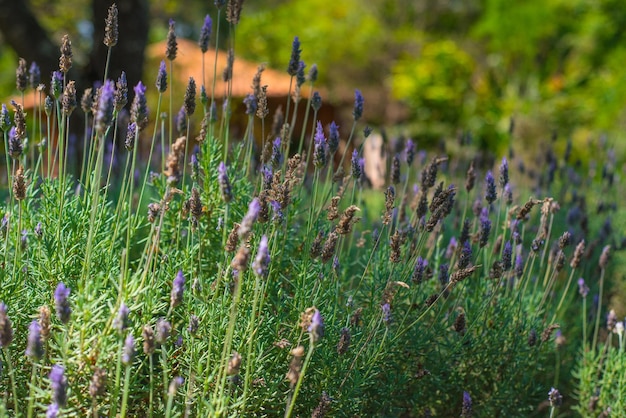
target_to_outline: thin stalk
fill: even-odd
[[[13,409],[16,417],[20,415],[19,410],[19,406],[17,393],[17,389],[14,371],[13,364],[8,347],[4,347],[2,350],[5,356],[6,361],[5,362],[8,370],[9,378],[11,383],[11,387],[14,405]]]
[[[309,364],[314,350],[315,345],[311,340],[309,347],[306,357],[301,370],[293,393],[291,397],[288,401],[288,405],[287,409],[285,413],[285,418],[290,418],[293,412],[297,397],[299,393],[308,365]]]
[[[121,377],[121,366],[122,368],[121,360],[123,349],[124,342],[121,337],[118,347],[118,351],[115,376],[114,392],[112,398],[113,402],[111,402],[111,408],[109,416],[113,418],[117,416],[117,400],[119,396],[120,383]]]
[[[123,418],[126,416],[126,412],[128,401],[128,397],[130,386],[130,379],[131,365],[126,365],[125,368],[124,389],[123,392],[122,405],[120,415]]]
[[[592,352],[595,352],[597,341],[599,329],[600,321],[600,317],[602,306],[602,300],[604,283],[605,269],[603,268],[601,269],[600,284],[598,300],[598,304],[596,314],[594,331],[592,343]]]
[[[34,410],[34,405],[35,399],[34,392],[36,384],[36,368],[37,364],[33,361],[29,389],[29,397],[27,413],[27,418],[32,418]]]

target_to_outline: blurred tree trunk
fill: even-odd
[[[41,25],[25,0],[0,0],[0,31],[9,46],[15,50],[18,56],[23,57],[29,64],[34,61],[38,63],[41,69],[42,79],[45,83],[49,83],[51,71],[58,70],[59,49],[58,40],[54,41]],[[122,70],[126,71],[129,87],[133,86],[140,80],[143,70],[144,51],[146,46],[149,26],[149,0],[123,0],[118,3],[119,42],[112,50],[108,78],[116,79]],[[68,76],[77,81],[79,94],[94,82],[103,79],[108,48],[103,44],[105,20],[110,6],[113,2],[105,0],[91,0],[94,27],[93,38],[93,48],[89,56],[89,60],[83,68],[72,68]]]

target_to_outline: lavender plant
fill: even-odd
[[[295,37],[291,57],[286,57],[287,75],[296,80],[293,108],[288,100],[284,116],[276,112],[274,126],[266,133],[267,99],[260,67],[245,102],[248,127],[240,138],[229,130],[233,96],[222,97],[201,77],[201,106],[196,106],[196,81],[190,78],[184,96],[176,98],[172,89],[177,45],[173,20],[168,31],[169,99],[165,60],[156,71],[157,112],[151,114],[144,83],[137,84],[129,110],[125,75],[93,86],[82,95],[87,151],[75,177],[67,169],[70,128],[78,114],[74,82],[66,79],[72,58],[70,39],[64,37],[59,71],[53,75],[44,110],[48,123],[34,125],[32,140],[24,141],[30,119],[19,102],[0,112],[9,181],[2,209],[0,344],[6,372],[0,378],[2,410],[12,415],[171,416],[422,416],[521,416],[543,408],[548,415],[569,407],[585,415],[583,404],[595,400],[594,410],[623,408],[623,323],[613,318],[608,334],[603,331],[607,291],[615,281],[608,252],[619,258],[621,246],[610,221],[597,222],[587,204],[610,191],[616,196],[622,191],[612,163],[603,178],[585,177],[566,161],[553,160],[552,169],[532,175],[512,168],[518,159],[504,159],[497,169],[461,155],[429,155],[412,140],[389,154],[391,173],[386,191],[369,189],[362,148],[372,130],[365,126],[365,98],[356,90],[349,135],[343,148],[337,123],[318,119],[322,96],[312,89],[318,73],[314,65],[305,77],[299,39]],[[112,176],[113,156],[105,160],[106,144],[125,137],[119,181]],[[310,87],[302,134],[293,144],[300,89],[308,80]],[[109,51],[125,39],[116,31],[117,13],[113,6],[106,21],[105,43]],[[231,35],[231,58],[243,2],[231,0],[226,8]],[[205,17],[199,46],[204,56],[211,41],[212,18]],[[182,108],[181,130],[175,138],[172,109]],[[18,63],[18,92],[23,90],[25,63]],[[139,154],[139,141],[150,141],[148,158]],[[46,150],[28,148],[45,137],[49,139]],[[260,126],[263,137],[258,154],[254,136]],[[217,2],[217,26],[225,2]],[[575,358],[577,381],[569,378]],[[620,213],[617,202],[604,202]],[[342,162],[350,157],[348,176]],[[587,295],[598,295],[588,307]]]

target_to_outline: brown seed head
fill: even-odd
[[[108,10],[108,14],[105,20],[105,29],[104,44],[110,48],[116,45],[118,41],[118,10],[115,3],[110,6]]]
[[[24,174],[24,168],[20,165],[16,171],[13,181],[13,191],[15,199],[19,201],[24,200],[26,196],[26,184]]]
[[[61,54],[59,61],[59,68],[62,73],[67,73],[72,66],[72,58],[73,56],[71,42],[67,34],[63,36],[60,50]]]
[[[570,267],[574,269],[578,267],[581,261],[585,251],[585,242],[583,238],[578,244],[575,249],[573,257],[570,263]]]

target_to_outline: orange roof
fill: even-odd
[[[196,42],[179,38],[177,58],[174,62],[174,75],[177,83],[187,85],[190,76],[194,78],[198,86],[202,85],[202,53]],[[233,68],[232,97],[243,97],[252,92],[252,80],[257,71],[260,64],[247,61],[235,56]],[[261,85],[267,85],[267,96],[272,97],[283,97],[289,94],[290,81],[291,77],[286,73],[271,69],[266,67],[261,78]],[[222,78],[223,72],[227,65],[227,52],[218,49],[217,60],[216,86],[215,91],[218,97],[225,95],[227,87]],[[215,59],[215,49],[209,49],[205,55],[205,87],[209,92],[213,84],[213,71]],[[146,53],[148,61],[153,63],[165,59],[166,41],[162,41],[148,46]],[[308,97],[309,88],[302,88],[301,97]],[[170,63],[166,62],[168,71]],[[295,81],[291,90],[295,89]]]

